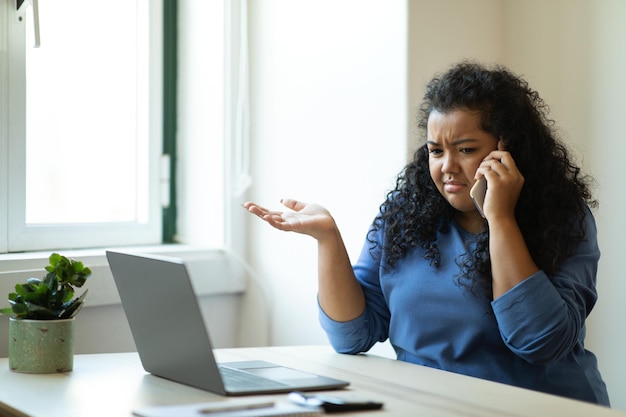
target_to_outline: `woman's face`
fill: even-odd
[[[429,153],[429,168],[431,177],[437,188],[446,200],[457,210],[463,214],[478,214],[469,194],[470,189],[475,182],[474,177],[477,169],[485,157],[492,151],[497,149],[497,139],[491,134],[486,132],[480,128],[480,113],[461,109],[457,109],[446,113],[441,113],[435,110],[430,113],[427,126],[427,146]]]

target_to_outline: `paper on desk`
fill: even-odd
[[[273,417],[271,416],[317,417],[322,415],[321,409],[315,408],[308,408],[285,402],[261,402],[258,400],[225,400],[223,401],[178,405],[158,406],[141,408],[133,411],[134,415],[142,417]]]

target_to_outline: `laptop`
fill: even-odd
[[[288,368],[260,360],[224,363],[218,364],[214,356],[211,342],[184,260],[164,256],[107,251],[106,254],[143,367],[148,372],[154,375],[222,395],[230,396],[333,389],[348,386],[349,382]]]

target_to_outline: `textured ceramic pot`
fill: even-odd
[[[26,373],[54,373],[67,372],[73,370],[74,342],[74,319],[56,320],[34,320],[10,318],[9,329],[9,367],[12,371]]]

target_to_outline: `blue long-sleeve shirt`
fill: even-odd
[[[352,267],[365,292],[366,308],[361,316],[349,322],[334,322],[320,308],[320,322],[336,352],[351,354],[368,351],[376,342],[389,340],[400,360],[553,394],[605,405],[610,405],[606,388],[599,372],[595,355],[584,348],[585,320],[597,300],[595,285],[597,266],[600,255],[594,218],[589,211],[586,221],[586,240],[579,244],[574,254],[564,261],[552,278],[541,270],[494,300],[473,292],[470,285],[459,285],[457,258],[472,246],[472,236],[453,221],[448,232],[437,234],[437,244],[441,253],[440,268],[434,268],[424,257],[424,249],[416,248],[410,252],[391,269],[382,267],[383,254],[370,254],[370,243],[366,241],[358,261]],[[382,234],[377,235],[379,249],[383,247]]]

